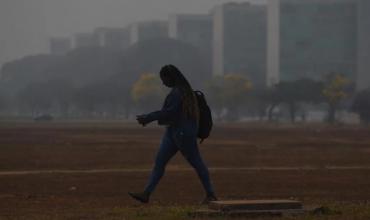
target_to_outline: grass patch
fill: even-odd
[[[10,216],[6,217],[0,217],[1,220],[6,219],[13,220],[17,219],[58,220],[66,219],[73,220],[93,220],[97,219],[102,220],[151,220],[155,219],[162,220],[184,220],[188,219],[201,220],[222,220],[233,219],[237,220],[246,219],[251,219],[244,217],[230,217],[226,216],[212,217],[193,217],[189,214],[199,208],[199,206],[173,206],[149,205],[148,206],[126,207],[115,207],[108,209],[97,209],[91,210],[87,209],[79,210],[65,210],[65,212],[44,214],[36,214],[13,217]],[[283,216],[279,218],[275,217],[263,217],[251,218],[258,220],[276,219],[283,220],[347,220],[351,219],[364,220],[370,219],[370,203],[364,202],[360,203],[338,203],[324,204],[321,212],[313,214],[311,213],[295,216]]]

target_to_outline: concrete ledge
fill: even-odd
[[[293,200],[233,200],[229,201],[214,201],[209,203],[208,208],[211,210],[226,212],[238,210],[239,211],[263,211],[268,210],[272,211],[281,210],[302,210],[303,206],[301,202]]]
[[[190,212],[190,216],[197,217],[217,217],[221,216],[236,217],[261,217],[265,216],[272,217],[276,216],[297,215],[303,214],[307,212],[307,211],[302,209],[286,210],[238,210],[230,211],[226,212],[208,209],[200,209],[196,211],[191,213]]]

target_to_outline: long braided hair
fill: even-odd
[[[167,65],[163,67],[162,67],[160,71],[160,74],[161,78],[166,77],[166,78],[171,80],[174,87],[176,87],[181,90],[183,95],[182,98],[182,107],[183,111],[188,118],[195,119],[198,124],[199,118],[199,109],[197,99],[190,84],[183,74],[182,74],[178,68],[173,65]]]

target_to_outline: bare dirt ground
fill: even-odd
[[[204,196],[198,177],[179,154],[169,164],[168,171],[154,194],[150,205],[140,205],[128,197],[127,191],[140,191],[146,183],[163,130],[155,126],[143,128],[135,124],[123,123],[79,123],[0,123],[0,219],[188,219],[187,212],[196,208]],[[218,196],[222,199],[283,199],[292,198],[301,200],[308,205],[325,205],[334,210],[340,210],[341,214],[322,216],[295,217],[292,219],[370,219],[370,138],[370,129],[350,126],[332,127],[320,125],[299,125],[293,126],[246,124],[217,124],[211,138],[199,147],[209,168]]]

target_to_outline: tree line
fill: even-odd
[[[251,117],[261,121],[277,121],[287,113],[287,118],[294,123],[299,116],[302,121],[306,121],[308,111],[316,108],[327,112],[324,120],[329,123],[335,123],[337,113],[339,109],[345,109],[358,114],[362,122],[366,124],[370,123],[370,89],[362,91],[355,92],[353,83],[342,74],[330,73],[323,80],[319,81],[305,78],[294,81],[283,81],[269,88],[253,88],[253,84],[245,75],[237,74],[226,74],[222,76],[216,76],[206,82],[204,88],[208,101],[212,108],[214,116],[218,120],[234,121],[244,117]],[[159,78],[154,74],[145,74],[133,85],[132,94],[134,102],[144,110],[152,109],[162,100],[165,93],[162,88]]]
[[[252,83],[246,76],[238,74],[226,74],[222,76],[216,76],[205,82],[203,90],[211,107],[216,120],[235,121],[243,117],[250,117],[260,121],[277,121],[285,117],[294,123],[298,119],[305,121],[307,112],[316,107],[327,112],[325,120],[330,123],[334,123],[338,109],[345,109],[357,113],[363,123],[370,123],[370,90],[355,92],[353,85],[347,78],[339,74],[329,74],[324,81],[317,81],[310,79],[302,79],[294,81],[281,82],[269,88],[254,88]],[[4,110],[7,106],[13,107],[13,112],[16,108],[17,114],[34,117],[46,113],[55,115],[64,118],[127,118],[141,112],[159,109],[168,90],[161,83],[158,74],[148,73],[142,75],[130,86],[113,77],[111,79],[86,85],[81,87],[75,87],[69,80],[57,79],[41,82],[31,83],[19,90],[13,100],[8,100],[4,97],[0,98],[0,108]]]
[[[336,121],[338,110],[342,109],[357,113],[363,123],[370,123],[370,89],[355,92],[353,83],[343,75],[338,73],[329,73],[320,81],[305,78],[293,81],[283,81],[271,87],[267,88],[256,85],[248,78],[248,74],[227,73],[221,76],[211,76],[210,66],[201,55],[197,49],[180,41],[169,39],[157,39],[138,43],[124,51],[105,48],[81,48],[74,50],[63,56],[47,55],[39,55],[31,56],[7,63],[1,68],[0,89],[0,112],[3,116],[34,117],[44,114],[49,114],[61,118],[130,118],[136,114],[160,108],[164,97],[167,91],[162,84],[157,73],[163,64],[171,63],[179,67],[188,78],[195,89],[200,89],[205,93],[216,120],[234,121],[244,118],[250,118],[261,121],[275,121],[288,120],[292,122],[301,121],[306,121],[309,112],[317,109],[326,112],[325,121],[332,123]]]

